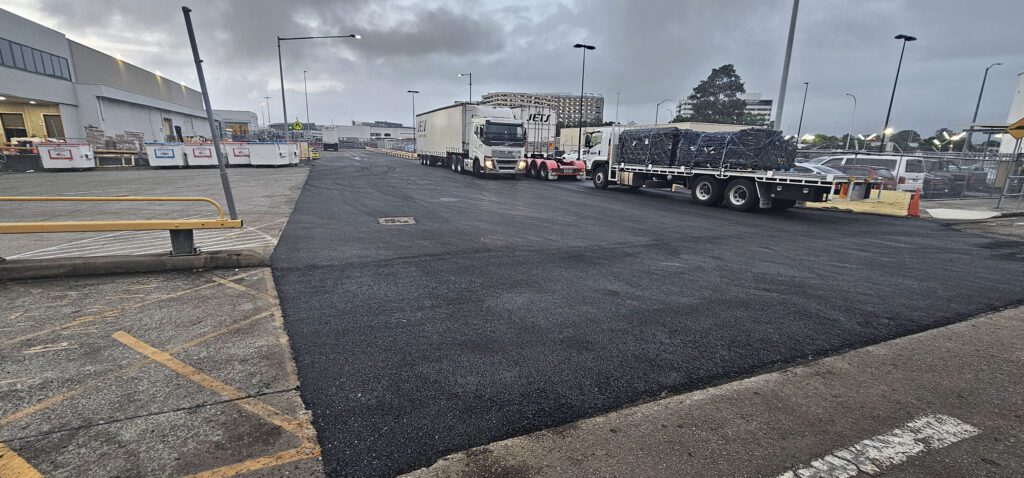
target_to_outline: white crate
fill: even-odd
[[[96,167],[96,161],[91,146],[86,144],[66,143],[36,143],[44,170],[77,169],[91,169]]]
[[[183,153],[183,145],[180,143],[145,143],[149,163],[151,167],[184,167],[187,165]]]

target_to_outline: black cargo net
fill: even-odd
[[[700,132],[669,127],[624,130],[619,136],[619,159],[621,163],[661,166],[764,170],[786,170],[792,168],[796,154],[796,144],[783,138],[782,132],[761,128],[750,128],[732,132]]]

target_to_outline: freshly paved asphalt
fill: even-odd
[[[744,213],[693,205],[685,195],[652,191],[596,190],[588,183],[476,178],[360,150],[325,156],[311,173],[272,260],[305,400],[319,434],[327,474],[333,476],[388,476],[422,467],[449,453],[565,423],[671,393],[693,389],[921,331],[1024,300],[1024,252],[1019,243],[965,233],[936,222],[799,210],[776,214]],[[379,225],[378,217],[414,216],[416,225]]]

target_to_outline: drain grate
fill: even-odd
[[[379,217],[378,220],[379,224],[386,225],[405,225],[416,224],[414,217]]]

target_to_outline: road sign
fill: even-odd
[[[303,130],[303,124],[299,121],[298,120],[292,124],[292,129],[295,131],[299,131]]]
[[[1021,119],[1007,127],[1007,132],[1014,138],[1018,140],[1024,139],[1024,118]]]

